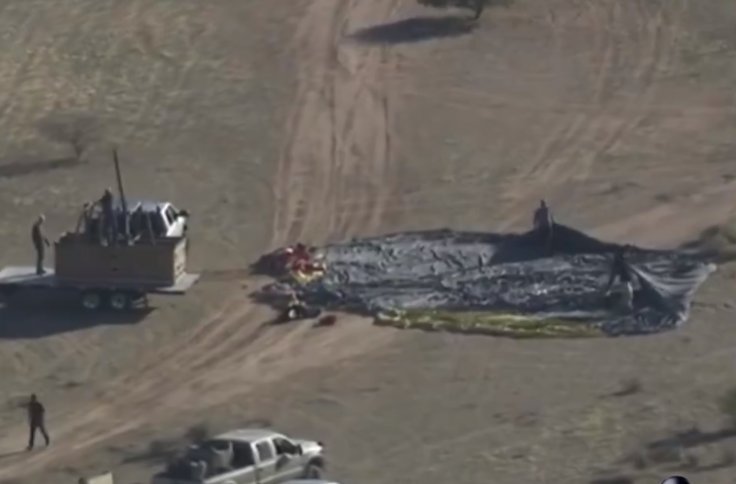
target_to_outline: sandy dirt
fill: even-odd
[[[35,214],[45,211],[54,234],[73,225],[80,205],[114,182],[109,147],[120,147],[129,195],[168,199],[194,213],[192,266],[205,277],[186,298],[156,299],[157,310],[141,320],[90,318],[51,308],[0,308],[1,482],[74,482],[81,473],[112,469],[121,483],[145,482],[192,426],[205,425],[213,431],[261,422],[328,443],[332,475],[344,482],[568,482],[593,483],[656,482],[664,474],[679,471],[713,483],[730,482],[736,441],[716,403],[729,387],[735,339],[731,290],[734,268],[724,267],[702,289],[690,323],[681,330],[651,337],[576,341],[517,341],[404,332],[374,327],[366,320],[343,315],[334,328],[313,328],[309,322],[275,327],[266,324],[275,314],[249,301],[247,293],[265,281],[247,278],[244,267],[263,250],[298,240],[314,243],[397,230],[443,227],[492,230],[524,229],[539,198],[548,198],[559,221],[617,241],[673,248],[734,215],[736,99],[732,89],[736,76],[736,14],[727,1],[518,1],[508,8],[489,8],[476,26],[468,24],[462,11],[431,11],[409,0],[147,1],[20,1],[0,6],[0,32],[8,47],[0,53],[1,123],[5,135],[0,142],[1,264],[31,263],[28,231]],[[47,406],[52,447],[24,453],[27,429],[18,403],[34,390]],[[70,125],[85,134],[82,160],[74,159]]]

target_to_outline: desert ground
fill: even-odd
[[[468,11],[430,9],[410,0],[127,0],[5,0],[0,7],[0,129],[0,266],[33,263],[29,227],[38,213],[45,212],[51,236],[73,227],[83,202],[97,197],[115,181],[110,149],[119,147],[128,196],[167,199],[193,213],[191,267],[204,277],[187,297],[154,300],[157,309],[142,320],[83,316],[53,306],[0,307],[0,483],[75,482],[80,475],[111,469],[121,484],[143,483],[194,430],[216,431],[245,425],[271,425],[290,434],[324,440],[330,453],[329,475],[345,483],[650,483],[677,472],[692,476],[693,482],[730,483],[736,470],[736,435],[717,402],[734,384],[734,268],[723,264],[700,290],[689,322],[680,329],[655,336],[580,340],[517,340],[401,331],[373,326],[370,320],[342,314],[334,328],[313,328],[310,322],[264,327],[275,313],[250,301],[247,293],[265,281],[247,276],[247,265],[265,251],[297,240],[314,244],[401,230],[445,227],[497,231],[526,229],[539,198],[549,200],[558,221],[613,241],[672,249],[734,216],[736,189],[736,12],[730,0],[518,0],[508,7],[488,8],[477,24],[467,22]],[[24,453],[28,430],[20,403],[33,391],[47,407],[52,446]]]

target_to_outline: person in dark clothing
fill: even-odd
[[[41,275],[45,274],[44,263],[45,253],[45,249],[50,246],[50,244],[44,233],[43,226],[45,219],[45,215],[41,214],[33,225],[32,227],[31,236],[36,253],[36,274]]]
[[[93,205],[89,202],[85,202],[77,222],[76,229],[76,233],[83,233],[88,241],[93,242],[94,240],[94,235],[92,232],[92,225],[93,215],[92,217]]]
[[[145,215],[142,206],[138,206],[131,215],[130,220],[130,234],[133,241],[138,241],[147,230]]]
[[[625,256],[629,249],[629,246],[624,246],[616,249],[614,253],[609,278],[606,287],[606,291],[609,292],[617,278],[621,283],[631,283],[632,279],[631,274],[625,259]]]
[[[540,206],[535,210],[533,220],[534,229],[539,235],[540,239],[544,245],[547,252],[551,251],[552,247],[552,243],[554,222],[551,212],[548,207],[545,200],[540,200]]]
[[[610,295],[613,291],[615,283],[618,282],[615,292],[617,294],[619,307],[628,310],[632,310],[634,302],[634,291],[632,282],[632,275],[625,259],[626,252],[629,250],[629,246],[620,247],[614,252],[609,279],[606,288],[606,295]]]
[[[116,241],[118,232],[117,227],[117,222],[114,211],[114,197],[110,188],[107,187],[99,201],[101,208],[102,221],[101,225],[102,233],[102,240],[108,245],[113,245]]]
[[[27,450],[32,450],[34,446],[35,436],[36,430],[39,430],[45,439],[46,446],[50,445],[50,438],[45,427],[45,408],[37,399],[36,395],[32,394],[29,402],[27,406],[30,430],[29,442],[28,445]]]

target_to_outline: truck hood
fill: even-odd
[[[324,448],[324,444],[320,442],[316,441],[299,439],[294,439],[294,442],[302,447],[303,453],[306,455],[312,455],[320,453]]]

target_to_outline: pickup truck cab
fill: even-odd
[[[134,200],[128,203],[128,211],[134,219],[139,213],[150,220],[152,229],[156,237],[181,237],[185,235],[187,229],[188,215],[187,211],[177,209],[173,204],[169,202]],[[120,210],[122,214],[122,208]]]
[[[188,227],[189,213],[185,210],[179,210],[172,203],[163,201],[129,200],[125,207],[119,199],[113,207],[117,225],[122,231],[127,215],[131,235],[143,237],[164,238],[180,238],[186,235]],[[94,237],[100,237],[103,213],[100,204],[96,203],[84,211],[77,225],[77,233],[81,230],[84,220],[84,232],[90,234]]]
[[[165,471],[157,474],[151,479],[151,484],[279,484],[289,480],[304,478],[309,479],[320,479],[325,468],[324,445],[320,442],[290,438],[280,433],[265,429],[241,429],[228,432],[207,440],[200,444],[189,448],[185,455],[170,462]]]

